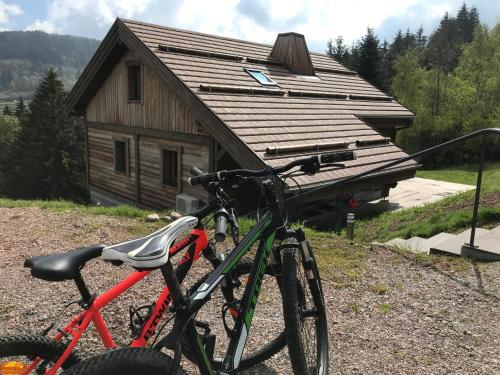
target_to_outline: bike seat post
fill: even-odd
[[[78,272],[74,278],[75,283],[82,297],[81,303],[80,304],[83,308],[87,309],[92,303],[94,299],[94,297],[90,292],[87,287],[82,277],[80,272]]]
[[[176,275],[170,260],[161,268],[161,272],[164,279],[167,285],[172,296],[172,299],[174,303],[174,306],[179,307],[186,305],[187,301],[183,293]]]

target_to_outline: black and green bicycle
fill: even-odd
[[[315,174],[325,165],[342,168],[341,162],[355,158],[351,150],[296,160],[282,167],[269,167],[258,171],[242,169],[205,174],[193,168],[190,183],[212,191],[214,186],[228,184],[235,185],[247,178],[263,178],[262,185],[267,204],[267,211],[220,265],[206,279],[202,280],[194,293],[186,296],[180,287],[170,260],[161,269],[173,300],[175,319],[172,330],[151,349],[143,348],[128,348],[115,350],[82,362],[65,371],[67,375],[90,374],[96,375],[163,374],[178,374],[182,355],[197,364],[201,374],[233,374],[239,369],[264,277],[271,267],[281,289],[286,341],[294,374],[304,375],[328,375],[328,335],[326,314],[320,276],[312,250],[302,229],[287,230],[275,192],[274,178],[297,167],[301,173]],[[223,283],[257,241],[258,245],[242,299],[226,308],[232,310],[233,323],[231,327],[224,322],[229,335],[229,344],[224,358],[220,360],[213,359],[215,336],[207,334],[209,328],[196,321],[196,314],[207,302],[218,285]],[[173,356],[162,353],[164,347],[174,352]]]

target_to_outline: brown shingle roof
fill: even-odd
[[[392,143],[370,145],[362,147],[355,146],[357,140],[384,139],[379,133],[361,119],[365,117],[411,118],[414,114],[351,71],[326,55],[317,53],[310,53],[311,62],[316,70],[316,76],[302,76],[293,74],[283,66],[259,64],[258,60],[269,60],[273,46],[143,23],[129,20],[119,20],[162,62],[238,137],[246,144],[263,163],[278,165],[305,154],[315,154],[313,151],[290,155],[265,154],[266,148],[305,144],[349,142],[349,148],[358,149],[359,159],[347,163],[348,169],[332,171],[323,171],[313,176],[302,176],[297,180],[305,185],[317,185],[362,171],[377,165],[407,155]],[[246,72],[245,68],[258,69],[275,81],[280,87],[269,87],[269,90],[282,90],[278,95],[266,95],[266,89]],[[416,165],[410,162],[397,169]],[[216,55],[208,56],[208,52]]]

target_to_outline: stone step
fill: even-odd
[[[500,233],[500,225],[490,230],[491,232],[496,233]]]
[[[423,246],[423,244],[426,240],[427,239],[420,237],[416,236],[409,239],[396,238],[391,240],[385,243],[388,245],[394,246],[409,250],[416,252],[426,252],[425,246]]]
[[[490,231],[486,234],[483,234],[475,240],[474,245],[478,247],[473,249],[469,247],[464,246],[462,250],[462,255],[476,259],[485,260],[500,260],[500,231]]]
[[[470,238],[471,229],[468,229],[454,236],[454,238],[448,238],[438,243],[432,245],[429,250],[431,254],[435,254],[454,255],[461,256],[462,251],[462,247],[464,244],[469,242]],[[475,237],[477,239],[486,234],[490,231],[482,228],[476,228],[476,233]]]
[[[436,245],[445,241],[447,241],[452,240],[456,238],[456,235],[445,232],[441,232],[429,238],[424,242],[424,246],[426,247],[428,253],[430,249]]]

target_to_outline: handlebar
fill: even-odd
[[[295,160],[281,167],[272,167],[268,166],[262,170],[234,169],[234,170],[203,174],[198,168],[191,168],[192,177],[188,180],[191,185],[206,185],[211,182],[218,181],[222,181],[233,178],[240,177],[262,177],[281,174],[290,170],[295,167],[301,167],[300,170],[308,174],[313,174],[318,172],[322,164],[342,168],[346,165],[339,163],[343,161],[356,160],[356,154],[353,150],[317,155],[312,156]]]

